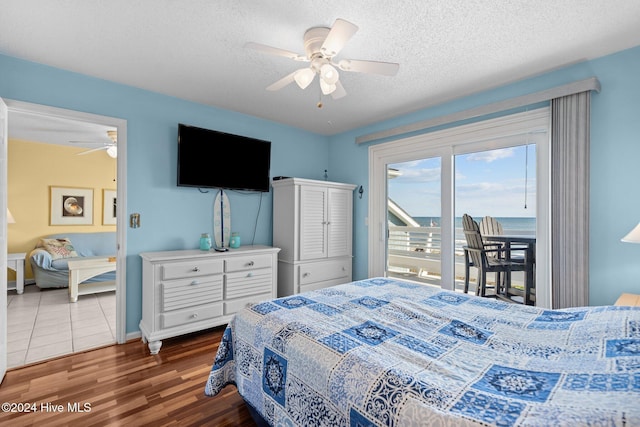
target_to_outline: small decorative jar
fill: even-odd
[[[211,250],[211,239],[208,233],[203,233],[200,238],[200,250],[207,251]]]
[[[241,241],[239,233],[235,232],[232,232],[230,240],[230,247],[233,248],[239,248],[240,246],[240,241]]]

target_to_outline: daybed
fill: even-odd
[[[214,396],[228,384],[235,384],[253,413],[273,426],[408,426],[525,425],[529,426],[640,425],[640,308],[612,306],[549,310],[447,291],[401,280],[375,278],[263,302],[247,307],[229,323],[219,347],[205,388],[206,395]]]
[[[47,236],[40,239],[36,247],[29,255],[29,260],[33,271],[36,284],[39,288],[59,288],[68,287],[69,280],[68,261],[81,257],[85,259],[113,256],[116,254],[116,232],[95,232],[93,233],[66,233]],[[115,272],[108,272],[87,280],[86,283],[115,280]],[[49,244],[51,239],[63,242],[59,245]],[[64,239],[68,240],[72,247],[65,243]]]

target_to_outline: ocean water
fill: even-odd
[[[504,232],[515,230],[518,231],[531,232],[535,233],[536,227],[536,217],[495,217],[502,225]],[[440,226],[440,217],[413,217],[421,226],[429,226],[432,222],[436,226]],[[455,222],[455,228],[462,229],[462,217],[456,217]],[[473,217],[478,223],[483,218],[481,217]]]

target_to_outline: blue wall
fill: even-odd
[[[622,291],[640,293],[640,246],[620,242],[620,238],[640,221],[640,199],[634,190],[640,178],[640,110],[640,46],[526,80],[328,138],[246,115],[206,106],[9,57],[0,55],[0,97],[126,119],[128,123],[127,168],[128,212],[140,212],[142,228],[127,230],[127,332],[137,331],[141,312],[141,263],[137,253],[169,249],[195,248],[200,233],[211,230],[211,212],[214,193],[202,194],[196,189],[176,188],[176,148],[177,126],[179,122],[265,139],[272,140],[272,176],[281,175],[320,179],[328,168],[330,179],[364,186],[364,197],[354,196],[354,279],[367,277],[367,230],[365,219],[368,215],[368,148],[372,143],[356,145],[354,141],[357,136],[459,111],[595,76],[602,83],[602,91],[592,96],[591,185],[591,229],[590,304],[595,305],[612,303]],[[261,196],[231,193],[233,229],[241,232],[244,244],[252,234]],[[270,244],[272,240],[271,193],[263,195],[255,240],[255,244]],[[218,159],[210,159],[212,171]]]
[[[127,229],[127,332],[137,331],[141,313],[141,261],[138,254],[145,251],[197,248],[200,233],[212,231],[212,213],[214,192],[203,194],[194,188],[176,187],[177,129],[179,122],[272,141],[271,175],[296,176],[323,180],[324,170],[328,168],[328,138],[246,115],[206,106],[9,57],[0,55],[0,97],[120,118],[127,119],[127,213],[141,213],[141,229]],[[263,193],[260,207],[260,193],[253,194],[229,192],[232,209],[232,229],[240,233],[243,244],[250,244],[254,231],[254,225],[260,208],[254,244],[268,244],[272,242],[272,212],[271,193]],[[214,173],[216,161],[236,161],[241,167],[241,159],[202,159]]]
[[[354,198],[354,279],[367,278],[368,265],[367,232],[365,221],[368,215],[368,147],[381,141],[356,145],[355,137],[432,118],[592,77],[598,77],[602,87],[601,93],[592,93],[591,135],[590,250],[590,305],[612,304],[622,292],[640,293],[640,245],[623,243],[619,240],[640,221],[640,193],[636,188],[640,180],[640,77],[640,47],[630,49],[495,89],[339,135],[331,138],[329,160],[334,180],[361,184],[365,187],[364,198]],[[571,251],[570,247],[563,250]]]

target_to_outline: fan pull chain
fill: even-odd
[[[528,142],[526,145],[525,158],[525,182],[524,203],[524,209],[527,209],[527,205],[528,185],[528,144],[529,146]]]

